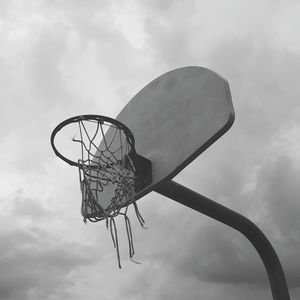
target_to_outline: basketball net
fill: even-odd
[[[143,228],[145,222],[140,213],[134,197],[135,183],[137,179],[135,175],[136,171],[133,163],[129,155],[135,151],[133,143],[130,139],[125,129],[103,120],[78,120],[80,138],[73,138],[73,141],[81,144],[81,159],[78,160],[78,165],[80,185],[82,196],[82,202],[81,211],[85,224],[88,220],[91,222],[106,221],[106,226],[110,231],[113,244],[116,249],[119,269],[121,267],[117,228],[114,218],[119,215],[123,215],[126,229],[129,247],[129,257],[133,262],[134,248],[130,221],[127,215],[128,207],[133,204],[137,218]],[[86,122],[94,122],[95,131],[91,134]],[[99,139],[99,135],[103,138],[99,147],[95,141]],[[109,130],[108,139],[106,134]]]

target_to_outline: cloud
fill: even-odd
[[[78,273],[80,267],[93,264],[94,260],[85,254],[89,251],[88,247],[78,245],[58,240],[47,232],[37,228],[25,229],[19,228],[7,233],[2,233],[0,237],[1,253],[0,266],[1,270],[0,277],[0,299],[61,299],[58,297],[76,297],[67,290],[74,285],[74,279]]]
[[[148,257],[149,261],[154,262],[168,274],[175,274],[195,280],[214,283],[215,284],[230,284],[235,285],[246,284],[255,285],[259,287],[265,287],[268,285],[267,276],[261,262],[252,245],[236,231],[217,222],[210,220],[203,223],[205,217],[199,214],[190,219],[188,211],[182,212],[179,207],[175,213],[174,211],[171,217],[177,220],[176,229],[164,221],[167,216],[151,217],[151,221],[155,224],[155,228],[150,227],[151,233],[145,233],[146,238],[138,237],[143,240],[138,247],[141,257]],[[145,247],[144,243],[150,244],[156,241],[152,236],[158,235],[158,230],[161,241],[156,242],[156,246],[143,251]]]
[[[193,39],[194,29],[192,21],[195,14],[195,5],[194,1],[190,1],[188,5],[181,3],[178,1],[164,1],[163,3],[156,1],[149,3],[146,1],[142,2],[144,11],[147,12],[145,18],[145,31],[147,36],[146,40],[147,44],[156,63],[160,69],[165,69],[166,66],[179,66],[185,63],[187,58],[190,56],[190,49],[193,43]]]
[[[277,226],[281,234],[280,238],[287,240],[288,244],[293,243],[300,245],[300,221],[298,217],[300,210],[298,203],[300,188],[299,184],[300,180],[300,168],[296,165],[293,162],[289,157],[282,155],[274,161],[268,162],[264,168],[261,171],[259,175],[259,195],[268,205],[270,217]]]
[[[88,268],[93,266],[98,263],[100,256],[89,243],[79,244],[77,240],[71,238],[65,235],[66,230],[66,220],[61,220],[61,215],[51,208],[47,207],[45,199],[39,199],[25,196],[23,190],[19,190],[7,197],[1,198],[0,217],[1,222],[0,237],[0,250],[1,254],[0,263],[0,299],[57,299],[68,298],[77,299],[74,290],[78,278],[81,278],[81,272],[82,268]]]
[[[196,233],[188,243],[189,247],[182,259],[177,262],[177,271],[185,272],[188,276],[193,276],[199,279],[216,283],[225,283],[234,285],[247,284],[258,286],[267,286],[267,277],[261,263],[258,263],[258,257],[254,255],[255,251],[253,247],[247,242],[241,239],[234,231],[221,228],[224,226],[214,224],[205,226],[201,231]]]
[[[255,1],[249,2],[191,1],[187,2],[173,1],[89,1],[88,5],[76,0],[48,1],[8,1],[1,5],[0,35],[2,43],[0,48],[1,120],[0,136],[3,143],[1,159],[1,191],[3,195],[22,189],[1,201],[0,249],[4,256],[0,258],[1,276],[1,299],[70,298],[85,297],[88,291],[92,300],[100,294],[121,299],[196,299],[271,299],[263,266],[251,244],[239,234],[189,209],[155,195],[139,202],[149,230],[133,230],[137,256],[142,265],[126,265],[126,231],[124,243],[124,268],[120,273],[110,269],[116,262],[109,235],[99,234],[97,225],[82,227],[80,212],[80,194],[76,169],[68,170],[53,154],[49,144],[50,131],[61,121],[70,116],[83,113],[96,113],[115,116],[126,102],[149,81],[162,73],[183,65],[200,65],[216,71],[229,81],[236,113],[235,125],[228,133],[178,176],[176,180],[240,212],[255,221],[271,240],[284,266],[294,299],[299,299],[299,224],[298,219],[299,145],[299,89],[298,78],[299,62],[297,30],[299,4],[294,1]],[[80,246],[80,242],[90,246]]]
[[[180,273],[171,272],[158,264],[152,264],[147,266],[147,270],[142,270],[134,280],[134,284],[128,286],[121,291],[119,299],[124,299],[137,300],[141,298],[147,300],[155,299],[159,300],[166,299],[186,299],[191,300],[199,298],[207,300],[224,299],[224,300],[241,299],[249,300],[254,299],[271,299],[271,292],[263,289],[250,287],[242,284],[238,285],[224,284],[220,283],[214,284],[200,280],[197,278],[188,277]]]
[[[267,207],[268,215],[266,216],[267,220],[263,221],[267,224],[268,231],[275,237],[277,244],[281,246],[283,251],[281,251],[283,265],[286,266],[288,283],[293,287],[300,288],[300,266],[299,262],[300,250],[300,222],[298,217],[300,213],[299,204],[299,192],[300,170],[290,157],[282,155],[273,161],[269,161],[264,167],[259,174],[259,183],[257,190],[256,197],[260,197]]]
[[[24,196],[23,190],[19,190],[5,198],[2,199],[3,203],[4,201],[8,207],[6,214],[13,216],[31,220],[32,221],[42,220],[53,217],[53,212],[45,207],[41,199],[37,199],[29,197]]]

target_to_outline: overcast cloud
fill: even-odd
[[[266,272],[260,259],[253,246],[239,233],[153,192],[138,202],[149,230],[142,230],[132,213],[136,258],[143,264],[134,264],[128,259],[126,234],[122,221],[118,220],[122,263],[123,269],[117,269],[116,255],[104,223],[83,225],[80,213],[81,198],[76,169],[65,164],[54,155],[49,141],[52,130],[62,120],[75,115],[90,113],[115,117],[132,96],[151,80],[165,72],[178,67],[196,65],[211,69],[229,80],[237,119],[231,130],[174,179],[179,182],[245,215],[257,224],[271,241],[282,263],[293,300],[300,299],[300,141],[300,86],[298,82],[300,63],[300,46],[299,31],[300,3],[296,1],[234,1],[173,1],[169,0],[137,1],[22,0],[18,1],[0,1],[0,125],[1,148],[0,165],[0,300],[45,299],[226,299],[272,299]]]

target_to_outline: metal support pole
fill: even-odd
[[[223,223],[241,232],[252,244],[256,249],[264,264],[267,272],[272,292],[273,300],[290,300],[289,293],[284,273],[278,257],[274,249],[271,244],[263,233],[255,224],[245,217],[211,200],[202,195],[195,192],[173,181],[169,181],[155,190],[157,192],[197,211]]]

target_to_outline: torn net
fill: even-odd
[[[136,178],[136,171],[131,156],[134,151],[134,141],[130,139],[125,129],[118,126],[102,120],[79,120],[79,125],[80,139],[73,138],[73,141],[81,144],[81,157],[78,161],[79,177],[82,196],[82,202],[81,211],[85,224],[88,221],[95,222],[105,220],[106,226],[110,231],[114,247],[116,248],[119,268],[121,267],[117,228],[114,218],[119,215],[123,215],[127,234],[129,249],[129,257],[133,261],[134,252],[134,248],[130,221],[127,215],[128,208],[131,203],[134,207],[137,218],[143,228],[144,220],[139,211],[134,198],[134,193]]]

